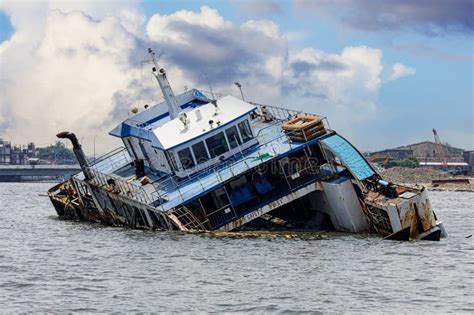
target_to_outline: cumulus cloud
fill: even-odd
[[[383,57],[381,50],[362,46],[346,47],[339,53],[331,53],[312,47],[294,51],[288,48],[288,40],[276,22],[256,18],[237,25],[223,18],[217,10],[204,6],[198,12],[183,10],[165,15],[155,14],[148,21],[132,7],[114,7],[110,14],[99,8],[88,7],[83,10],[77,7],[51,11],[52,5],[34,8],[19,7],[15,5],[3,7],[10,16],[15,29],[14,37],[0,45],[1,80],[0,117],[0,135],[19,143],[33,140],[38,143],[53,142],[57,131],[72,130],[91,145],[93,136],[99,136],[101,145],[114,138],[105,136],[113,126],[127,117],[128,109],[141,99],[141,104],[158,102],[162,98],[156,84],[150,74],[150,65],[145,63],[140,66],[140,61],[148,59],[146,48],[152,47],[165,53],[160,61],[168,70],[170,82],[178,93],[184,86],[201,88],[207,85],[206,73],[216,90],[236,93],[233,82],[240,81],[247,99],[330,115],[332,121],[348,127],[347,120],[364,121],[376,113],[378,92],[382,83]],[[406,75],[407,70],[396,70]]]
[[[282,34],[277,24],[268,20],[250,20],[240,25],[234,25],[225,19],[214,9],[204,6],[197,12],[183,10],[167,15],[156,14],[151,17],[146,27],[149,37],[160,49],[164,51],[166,60],[172,64],[187,70],[194,81],[201,81],[205,72],[217,84],[226,85],[231,84],[235,78],[246,78],[257,75],[262,77],[267,75],[271,77],[280,77],[288,48],[286,39]]]
[[[225,20],[216,10],[203,6],[199,12],[181,11],[168,15],[154,15],[147,24],[147,31],[151,40],[155,41],[164,51],[171,64],[176,64],[193,76],[193,80],[197,82],[202,81],[202,74],[206,72],[220,88],[230,87],[235,80],[243,83],[245,92],[251,97],[257,97],[263,102],[287,103],[289,107],[299,108],[313,106],[315,97],[322,109],[328,106],[349,112],[355,107],[360,107],[360,112],[367,110],[373,114],[376,107],[378,91],[381,83],[382,61],[382,54],[380,50],[362,46],[345,48],[340,54],[332,54],[313,48],[309,48],[298,51],[289,51],[286,38],[276,23],[266,20],[250,20],[240,25],[235,25]]]
[[[388,78],[389,81],[394,80],[400,79],[400,78],[413,75],[416,73],[416,69],[406,66],[400,63],[397,63],[392,66],[391,72]]]
[[[87,138],[92,142],[92,138],[97,135],[105,135],[107,130],[115,123],[109,119],[114,109],[111,99],[116,91],[126,88],[130,82],[139,78],[137,67],[130,65],[130,60],[136,58],[135,51],[139,38],[130,32],[135,28],[130,20],[116,12],[115,16],[104,16],[99,20],[79,11],[64,12],[57,10],[50,10],[47,4],[30,7],[12,3],[11,6],[4,5],[11,18],[15,31],[12,38],[0,44],[1,82],[2,88],[0,102],[0,134],[20,143],[33,140],[39,143],[49,143],[54,141],[54,135],[59,131],[70,129]],[[127,16],[132,17],[131,10]],[[91,4],[85,1],[84,5]]]
[[[358,123],[369,120],[375,116],[377,111],[377,102],[379,89],[382,83],[381,74],[383,70],[382,59],[383,55],[381,50],[362,46],[346,47],[339,54],[325,52],[314,48],[306,48],[299,52],[290,55],[287,69],[284,76],[282,85],[286,100],[291,104],[291,99],[300,101],[300,109],[315,112],[328,116],[330,120],[340,126],[341,131],[351,132],[351,128]],[[353,124],[346,124],[350,120]]]
[[[345,103],[349,93],[353,96],[354,90],[360,90],[357,94],[364,93],[368,96],[377,92],[380,85],[380,74],[383,68],[381,63],[382,55],[382,51],[362,46],[357,47],[347,47],[339,54],[333,54],[311,48],[307,48],[295,54],[290,56],[288,69],[285,74],[284,88],[288,91],[293,93],[297,93],[302,96],[308,95],[309,96],[315,95],[325,99],[329,99],[338,103]],[[355,100],[360,99],[356,96]]]
[[[308,13],[335,17],[343,23],[353,28],[370,31],[389,30],[397,30],[410,29],[432,35],[438,35],[444,33],[465,33],[472,34],[474,31],[474,21],[473,17],[474,5],[474,0],[453,0],[447,1],[419,0],[415,1],[411,0],[386,0],[382,1],[368,0],[334,0],[330,1],[326,0],[317,1],[307,0],[295,0],[296,11],[302,13]]]

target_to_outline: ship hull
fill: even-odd
[[[137,229],[148,229],[169,230],[173,229],[171,224],[163,214],[153,210],[145,204],[141,204],[133,200],[120,198],[115,194],[72,178],[53,187],[48,191],[48,195],[60,219],[69,220],[101,223],[105,225],[127,227]],[[87,189],[88,193],[83,193],[80,189]]]
[[[442,222],[437,222],[431,209],[426,194],[420,193],[415,199],[400,203],[392,208],[379,206],[373,199],[362,203],[357,196],[356,191],[348,178],[329,181],[320,181],[311,183],[295,191],[273,199],[257,208],[250,209],[245,213],[214,228],[206,228],[195,214],[189,212],[184,214],[176,211],[161,212],[148,205],[121,196],[83,181],[72,178],[51,188],[47,193],[60,219],[100,223],[105,225],[126,227],[134,229],[161,230],[178,230],[192,232],[227,232],[252,229],[306,231],[318,232],[332,230],[351,233],[374,233],[391,240],[406,240],[419,239],[436,241],[448,235]],[[389,227],[374,223],[373,213],[376,208],[380,211],[386,211],[390,223]],[[423,205],[425,212],[420,213],[416,205]],[[372,210],[368,212],[363,208],[369,206]],[[400,209],[404,215],[399,217]],[[191,224],[194,219],[195,225]]]
[[[406,187],[384,181],[356,148],[344,138],[332,130],[326,130],[321,117],[311,116],[300,116],[306,123],[297,125],[298,118],[287,121],[293,114],[283,109],[275,108],[269,120],[269,107],[261,106],[259,110],[262,114],[250,115],[252,125],[258,130],[255,137],[240,146],[235,136],[234,150],[219,156],[219,163],[184,164],[179,172],[165,174],[156,171],[156,161],[147,158],[148,164],[145,170],[145,161],[137,156],[134,148],[131,155],[119,148],[91,163],[87,162],[76,136],[70,133],[58,134],[70,139],[83,171],[65,182],[51,188],[48,194],[59,216],[64,219],[98,222],[108,225],[152,230],[209,231],[228,232],[249,229],[313,231],[330,230],[352,233],[373,233],[389,239],[410,240],[414,239],[437,240],[448,235],[442,224],[438,222],[425,190]],[[213,135],[208,145],[219,149],[225,139],[216,142]],[[188,147],[180,152],[186,156],[191,151]],[[177,162],[168,156],[169,163],[173,166]],[[189,167],[192,171],[182,172]],[[142,142],[143,150],[147,151]]]

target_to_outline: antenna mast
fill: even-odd
[[[164,69],[159,67],[155,54],[151,48],[149,48],[148,51],[152,58],[154,66],[152,72],[156,78],[159,84],[168,107],[168,111],[171,119],[177,118],[180,111],[180,108],[177,101],[174,93],[171,87],[167,78],[166,73]]]

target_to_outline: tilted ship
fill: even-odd
[[[59,216],[65,219],[100,222],[107,225],[160,230],[205,231],[279,230],[309,231],[332,230],[353,233],[375,233],[387,238],[403,240],[415,239],[436,240],[448,236],[442,222],[437,219],[424,188],[416,189],[385,181],[352,144],[329,127],[327,118],[308,113],[249,102],[230,96],[217,98],[194,88],[176,96],[169,83],[165,70],[159,67],[153,51],[149,50],[154,66],[152,71],[158,82],[164,97],[164,102],[150,107],[125,120],[108,134],[122,139],[124,145],[93,161],[88,161],[75,135],[69,132],[58,133],[57,137],[69,139],[82,171],[50,189],[48,194]]]

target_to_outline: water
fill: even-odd
[[[0,312],[32,311],[37,312],[84,312],[217,311],[283,312],[287,311],[412,312],[473,312],[474,238],[464,238],[473,233],[473,193],[431,192],[432,204],[446,224],[451,237],[440,242],[404,242],[384,241],[379,238],[353,235],[303,235],[299,237],[270,236],[253,238],[231,237],[215,237],[167,232],[151,232],[105,227],[95,224],[77,223],[58,220],[47,197],[42,196],[51,184],[0,184]]]

